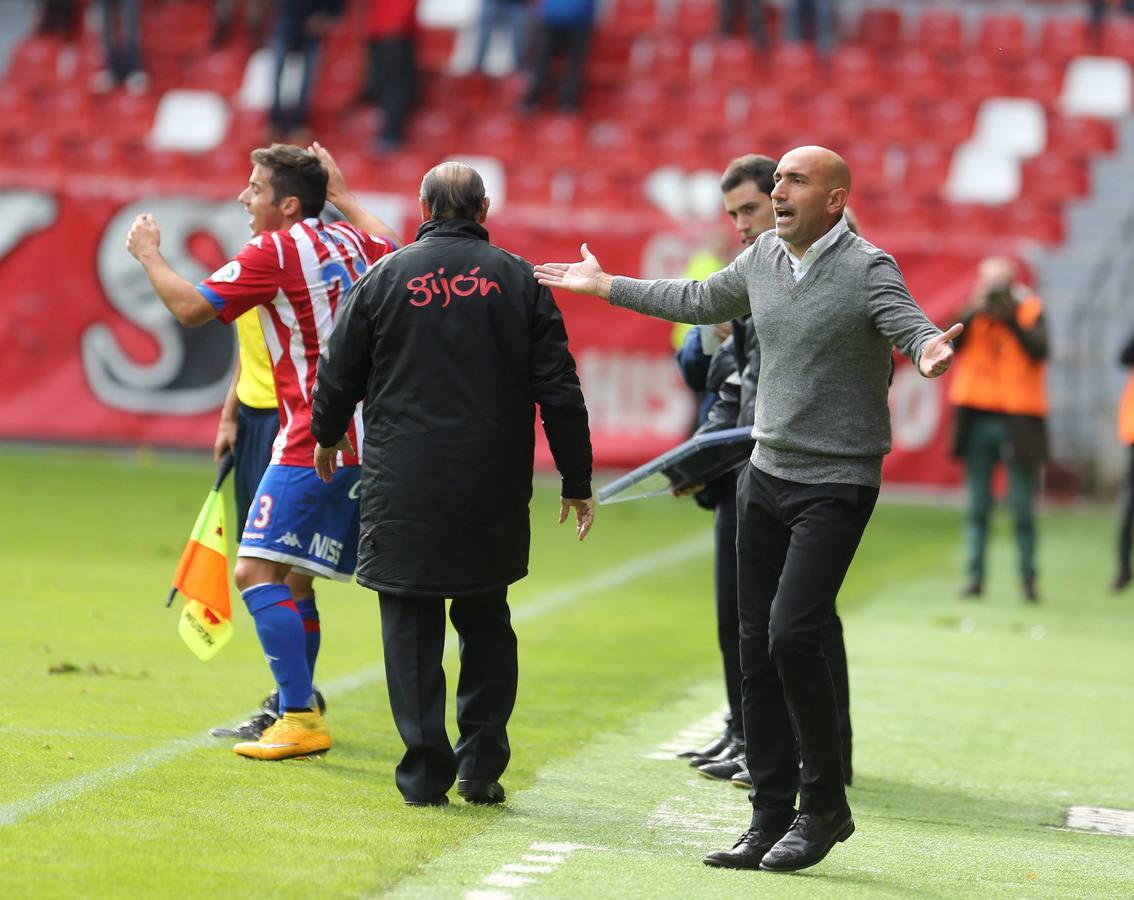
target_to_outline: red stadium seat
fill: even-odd
[[[1115,136],[1112,124],[1100,120],[1065,116],[1048,116],[1046,150],[1067,156],[1084,159],[1098,153],[1110,152],[1115,147]]]
[[[909,143],[918,139],[920,132],[920,123],[915,109],[900,97],[892,95],[882,95],[867,107],[863,124],[863,132],[879,139],[901,144]]]
[[[965,52],[965,39],[963,19],[957,11],[951,9],[931,8],[922,12],[918,20],[916,46],[922,50],[940,57],[955,58],[959,57]]]
[[[506,187],[509,205],[521,204],[548,205],[551,201],[551,192],[550,187],[553,176],[552,172],[542,165],[530,165],[506,170]]]
[[[855,109],[849,101],[837,94],[819,94],[805,109],[802,116],[797,116],[792,123],[798,130],[802,127],[800,144],[814,144],[825,146],[848,141],[862,132]]]
[[[814,95],[816,85],[823,80],[819,67],[817,50],[810,44],[802,43],[789,43],[776,46],[772,51],[770,57],[770,70],[775,73],[774,81],[777,89],[790,95],[809,98]]]
[[[668,93],[657,84],[644,80],[637,80],[629,83],[614,100],[614,107],[619,118],[627,122],[660,127],[671,121],[673,111]]]
[[[837,49],[831,61],[829,84],[843,96],[850,99],[867,99],[875,96],[884,89],[885,77],[877,55],[866,48],[854,45],[848,45]]]
[[[1044,18],[1041,30],[1039,44],[1039,57],[1062,68],[1068,60],[1075,56],[1091,54],[1092,50],[1092,42],[1086,17],[1081,15],[1072,17],[1062,16],[1052,16]]]
[[[666,36],[651,41],[650,53],[649,76],[661,84],[674,85],[683,85],[689,82],[689,46],[685,41],[673,36]]]
[[[1083,160],[1054,153],[1047,153],[1041,156],[1025,161],[1022,168],[1022,181],[1021,194],[1034,202],[1044,204],[1060,204],[1070,199],[1086,196],[1088,188],[1088,177],[1087,166]]]
[[[1134,18],[1118,15],[1113,15],[1108,17],[1104,23],[1100,50],[1102,55],[1122,58],[1134,64]]]
[[[866,195],[882,185],[886,175],[887,148],[884,144],[873,140],[855,140],[851,142],[843,142],[835,143],[832,148],[844,158],[852,174],[853,193],[856,198],[861,194]]]
[[[857,39],[859,43],[879,51],[888,52],[895,50],[902,43],[902,20],[900,10],[896,8],[869,8],[862,11],[859,21]]]
[[[726,38],[714,46],[714,57],[709,77],[714,83],[730,87],[748,87],[752,85],[756,67],[756,55],[751,41],[743,38]]]
[[[615,0],[614,7],[607,17],[605,26],[614,30],[633,35],[641,34],[652,31],[657,23],[657,13],[655,0]]]
[[[963,99],[948,98],[937,103],[922,107],[921,119],[924,124],[922,135],[924,140],[931,141],[946,149],[951,150],[971,137],[974,129],[976,110],[976,105]]]
[[[997,57],[969,53],[960,63],[954,77],[950,80],[949,91],[950,95],[976,103],[990,97],[1009,97],[1014,95],[1015,89],[1012,76],[1011,61]]]
[[[1048,203],[1035,203],[1028,199],[1022,199],[1008,205],[1002,212],[1005,232],[1018,237],[1025,238],[1047,244],[1057,244],[1062,242],[1064,235],[1063,212],[1060,205]]]
[[[950,81],[946,78],[944,67],[937,57],[919,48],[910,48],[896,54],[892,60],[889,86],[890,90],[910,99],[919,100],[932,100],[946,95],[950,88]]]
[[[1007,14],[988,14],[982,19],[977,45],[980,52],[990,61],[1018,62],[1025,58],[1030,51],[1025,22],[1019,15]]]
[[[869,240],[869,229],[884,230],[888,232],[915,233],[941,232],[939,205],[912,197],[905,196],[900,192],[888,192],[876,201],[872,219],[864,223]]]
[[[558,168],[575,169],[582,160],[585,137],[585,127],[577,117],[562,115],[536,120],[530,136],[530,145],[538,149],[539,158],[547,165]]]
[[[601,28],[594,34],[585,70],[586,81],[604,84],[620,84],[624,82],[629,72],[631,51],[634,37],[626,34]]]
[[[681,0],[668,25],[686,41],[702,40],[714,37],[718,34],[719,6],[718,0]]]
[[[460,129],[449,146],[453,152],[494,156],[509,164],[520,161],[526,155],[528,144],[523,123],[510,113],[501,112],[474,116],[469,127]],[[446,145],[434,145],[442,149]]]
[[[913,197],[936,199],[940,198],[942,189],[946,181],[953,150],[932,142],[920,142],[909,147],[907,151],[904,185],[907,192]]]
[[[941,231],[960,238],[985,239],[997,236],[1003,231],[1005,218],[1002,210],[978,204],[946,204],[942,207],[943,217]]]
[[[1027,60],[1021,65],[1015,75],[1017,95],[1037,100],[1049,109],[1054,107],[1062,90],[1064,71],[1064,63],[1040,55]]]

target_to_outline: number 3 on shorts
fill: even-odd
[[[270,495],[265,494],[259,497],[259,512],[257,516],[251,523],[253,527],[261,530],[267,527],[271,519],[271,512],[273,501]]]

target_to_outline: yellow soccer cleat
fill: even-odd
[[[324,753],[332,747],[330,733],[320,712],[316,708],[306,712],[297,713],[289,712],[264,731],[259,740],[239,743],[233,747],[234,752],[245,757],[264,760],[280,760],[294,758],[301,758]]]

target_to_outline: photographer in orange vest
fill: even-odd
[[[1134,371],[1127,382],[1118,410],[1118,435],[1120,440],[1131,448],[1121,507],[1118,554],[1118,573],[1112,585],[1114,592],[1121,591],[1128,587],[1134,578],[1132,571],[1132,551],[1134,547]],[[1134,367],[1134,335],[1131,335],[1120,356],[1120,363],[1127,367]]]
[[[955,407],[953,453],[965,463],[968,500],[965,528],[965,543],[968,580],[962,595],[973,599],[981,596],[984,588],[985,554],[990,514],[993,505],[992,478],[997,461],[1005,462],[1008,473],[1008,499],[1013,515],[1024,599],[1032,603],[1038,600],[1035,563],[1036,531],[1033,503],[1047,451],[1045,419],[1047,411],[1045,376],[1048,343],[1041,299],[1021,281],[1018,263],[1006,257],[990,257],[981,262],[970,305],[963,314],[965,329],[955,341],[956,358],[949,396]]]

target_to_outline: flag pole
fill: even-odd
[[[234,456],[232,450],[226,450],[219,461],[215,479],[211,490],[215,491],[219,490],[223,482],[234,466]],[[169,594],[165,603],[165,608],[171,607],[173,601],[178,591],[177,587],[171,587]]]

